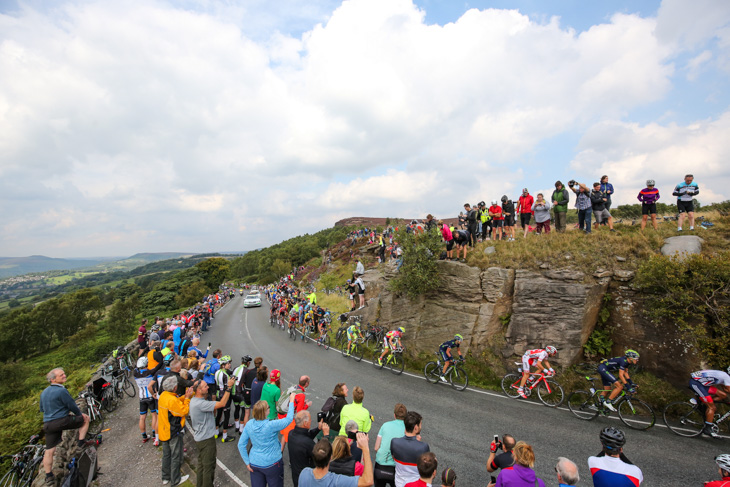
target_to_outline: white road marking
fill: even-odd
[[[241,487],[249,487],[240,479],[227,467],[223,463],[220,459],[216,459],[216,462],[219,467],[232,479],[234,483]]]

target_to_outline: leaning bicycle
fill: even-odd
[[[13,455],[0,456],[0,460],[11,459],[11,468],[0,480],[0,487],[30,487],[36,477],[43,460],[45,449],[44,445],[40,444],[40,435],[31,436],[27,445],[19,452]]]
[[[701,402],[696,396],[687,401],[679,401],[668,404],[663,411],[663,419],[667,427],[674,433],[680,436],[687,437],[693,437],[701,435],[705,425],[705,419],[706,405]],[[716,411],[711,428],[716,434],[720,434],[720,429],[723,423],[730,418],[730,410],[722,414]]]
[[[563,403],[564,397],[564,392],[562,386],[553,378],[542,373],[530,373],[527,381],[523,389],[524,395],[530,398],[534,389],[536,391],[538,399],[545,405],[549,407],[556,407]],[[520,397],[518,389],[522,378],[522,368],[518,367],[518,373],[509,373],[504,376],[501,382],[501,386],[503,391],[508,397],[516,399]],[[516,362],[517,366],[522,363]]]
[[[372,361],[375,368],[380,369],[386,367],[390,368],[391,372],[399,376],[403,372],[405,363],[403,355],[404,347],[398,347],[390,351],[382,362],[383,363],[379,363],[379,359],[383,351],[382,345],[374,351]]]
[[[424,368],[424,373],[426,380],[432,383],[445,382],[449,383],[455,390],[462,391],[468,386],[468,375],[461,365],[465,359],[459,359],[458,363],[452,359],[449,363],[449,366],[443,376],[445,380],[441,380],[443,365],[439,357],[436,361],[428,362]],[[440,353],[438,352],[435,354],[440,357]]]
[[[656,419],[655,414],[650,405],[634,396],[636,388],[622,390],[621,394],[614,402],[614,406],[619,417],[626,426],[638,430],[647,430],[655,424]],[[589,391],[578,390],[571,393],[567,400],[570,411],[579,419],[588,421],[594,419],[600,414],[608,417],[611,412],[604,404],[601,390],[596,390],[594,382],[600,379],[586,376],[586,380],[590,383]]]
[[[85,401],[87,408],[87,414],[90,419],[88,434],[94,437],[101,433],[104,425],[104,419],[102,411],[102,405],[96,398],[91,390],[87,389],[79,394],[79,398],[81,398]]]

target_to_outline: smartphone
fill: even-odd
[[[499,443],[499,437],[498,435],[494,435],[494,443]]]
[[[493,476],[491,476],[490,481],[490,483],[496,484],[497,479]]]
[[[208,347],[211,347],[211,342],[209,342]]]

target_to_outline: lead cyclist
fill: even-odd
[[[547,359],[549,355],[551,357],[557,355],[557,349],[553,346],[548,346],[544,349],[535,349],[526,351],[522,358],[522,377],[518,391],[520,397],[527,399],[527,397],[524,392],[524,386],[531,374],[529,370],[533,364],[537,369],[534,373],[544,373],[548,376],[556,374],[554,370]]]

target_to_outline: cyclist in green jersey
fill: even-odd
[[[348,356],[350,353],[353,340],[359,338],[357,337],[364,338],[360,329],[356,324],[351,324],[347,329],[347,337],[348,339],[346,353]]]

